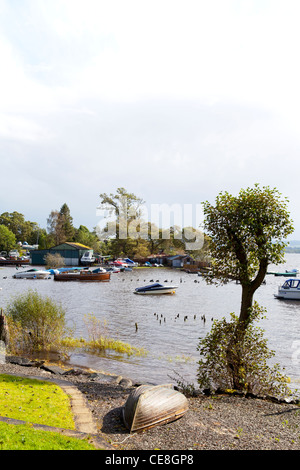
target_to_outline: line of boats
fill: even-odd
[[[16,272],[13,276],[13,278],[20,279],[50,279],[52,274],[55,281],[80,281],[87,282],[100,281],[104,282],[110,280],[111,273],[119,271],[114,269],[114,267],[108,268],[98,267],[94,269],[78,267],[51,269],[45,270],[34,268],[19,272]],[[274,295],[276,299],[300,300],[300,278],[295,278],[299,270],[292,270],[281,273],[282,276],[289,277],[278,289],[278,292]],[[176,292],[177,286],[161,284],[157,282],[145,286],[139,287],[134,290],[134,293],[138,295],[148,295],[173,294]],[[268,273],[271,274],[277,274],[273,273]]]
[[[91,282],[100,281],[102,282],[109,281],[112,272],[120,272],[113,269],[100,267],[92,270],[89,268],[71,267],[73,268],[65,268],[42,270],[43,269],[32,268],[25,271],[17,272],[13,275],[13,278],[18,279],[50,279],[52,274],[55,281],[78,281]],[[166,294],[174,294],[178,286],[173,286],[157,283],[152,283],[152,284],[140,287],[135,289],[134,293],[141,295]]]

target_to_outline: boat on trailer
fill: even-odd
[[[276,298],[281,299],[296,300],[300,300],[300,279],[287,279],[282,286],[278,287],[278,293],[274,294]]]
[[[134,292],[136,294],[144,295],[165,294],[174,294],[177,288],[177,286],[163,285],[164,284],[154,283],[153,284],[142,287],[136,288]]]
[[[123,420],[126,427],[132,432],[137,432],[154,427],[154,426],[174,421],[182,417],[188,410],[188,402],[186,397],[180,392],[175,390],[172,384],[158,385],[155,386],[146,384],[138,387],[131,392],[123,408]]]

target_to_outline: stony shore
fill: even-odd
[[[171,423],[158,426],[141,433],[129,433],[123,423],[122,416],[122,409],[132,388],[138,384],[131,384],[130,379],[115,376],[108,373],[87,371],[82,369],[73,369],[66,371],[56,366],[44,366],[38,367],[7,362],[0,365],[0,373],[39,376],[45,378],[58,378],[74,384],[84,396],[88,407],[91,412],[98,433],[113,450],[180,450],[184,451],[207,450],[300,450],[300,406],[296,403],[278,403],[271,400],[224,395],[188,397],[189,411],[180,419]]]

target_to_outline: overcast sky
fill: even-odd
[[[100,201],[99,194],[114,192],[121,186],[143,198],[149,204],[186,204],[194,206],[205,200],[213,202],[220,191],[228,191],[236,195],[241,189],[258,183],[276,188],[290,200],[289,207],[296,229],[291,239],[300,239],[299,182],[300,154],[300,68],[299,64],[300,14],[300,0],[108,0],[0,0],[0,145],[1,163],[0,212],[22,212],[26,220],[37,222],[45,229],[49,213],[67,203],[77,227],[81,224],[91,229],[100,221],[95,211]]]

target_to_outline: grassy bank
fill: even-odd
[[[55,433],[46,431],[41,431],[33,429],[31,424],[33,423],[74,430],[75,426],[69,399],[60,387],[55,384],[28,378],[17,377],[4,374],[0,375],[0,416],[25,421],[27,425],[11,425],[0,421],[0,449],[5,450],[13,450],[17,449],[30,450],[91,450],[95,448],[87,442]]]

